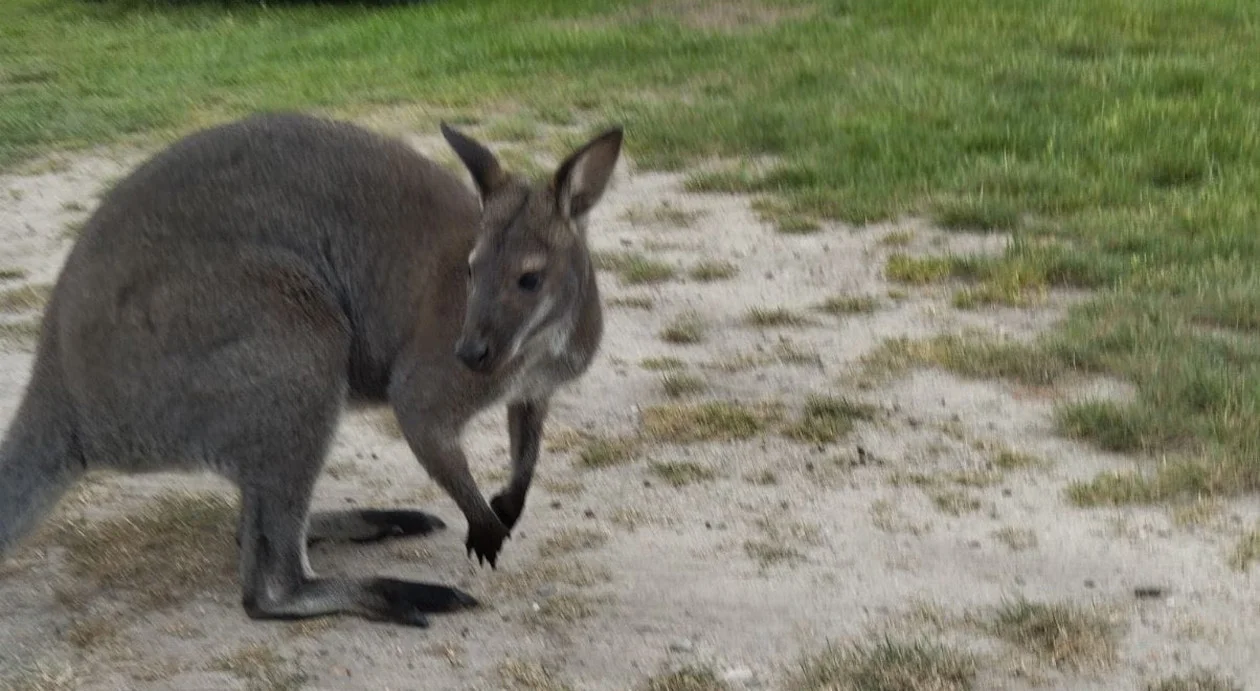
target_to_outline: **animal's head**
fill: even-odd
[[[521,358],[548,351],[561,352],[593,287],[585,234],[588,215],[602,195],[619,157],[623,130],[613,127],[572,152],[549,178],[532,184],[504,170],[495,156],[484,145],[442,123],[441,132],[471,174],[482,201],[482,212],[475,245],[468,258],[468,295],[461,335],[455,353],[468,368],[481,373],[493,373]]]

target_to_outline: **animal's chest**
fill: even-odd
[[[521,369],[506,381],[500,397],[508,402],[532,400],[542,400],[550,397],[555,390],[579,376],[586,367],[587,363],[574,355],[567,354],[557,357],[548,357],[542,358]]]

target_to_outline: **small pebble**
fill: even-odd
[[[585,509],[583,513],[584,517],[590,519],[595,518],[595,514],[593,510],[589,509]]]

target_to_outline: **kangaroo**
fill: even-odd
[[[367,540],[427,533],[446,527],[438,517],[416,510],[369,510],[309,514],[312,491],[345,403],[389,404],[415,457],[467,518],[466,551],[492,567],[524,509],[553,392],[585,373],[600,345],[603,325],[596,275],[586,242],[587,217],[605,190],[621,151],[622,129],[613,127],[571,153],[547,180],[531,183],[505,170],[485,146],[442,122],[441,133],[470,173],[475,189],[403,143],[347,123],[293,113],[261,114],[193,133],[141,164],[106,196],[88,221],[56,280],[45,314],[29,382],[0,447],[0,556],[28,533],[84,471],[101,468],[126,472],[207,470],[222,475],[239,488],[239,573],[244,611],[253,619],[298,619],[339,613],[422,627],[430,614],[477,606],[473,596],[443,585],[373,577],[357,579],[317,577],[307,562],[306,547],[316,540]],[[510,481],[488,503],[477,486],[461,447],[461,431],[470,417],[500,401],[506,402],[512,470]]]

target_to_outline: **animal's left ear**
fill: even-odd
[[[558,167],[552,182],[552,188],[557,206],[562,216],[580,222],[601,198],[618,160],[623,138],[623,129],[619,126],[608,130],[593,139],[572,154]]]

